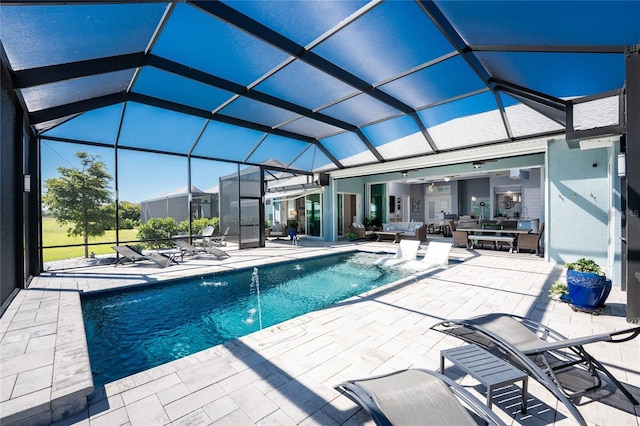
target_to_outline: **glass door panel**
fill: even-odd
[[[260,247],[260,198],[251,198],[241,197],[240,232],[240,248],[256,247]]]
[[[382,223],[386,221],[385,207],[386,189],[386,184],[370,184],[369,203],[369,218],[377,223]]]
[[[321,237],[321,194],[311,194],[306,197],[306,205],[307,235]]]

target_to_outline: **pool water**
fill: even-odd
[[[267,327],[309,312],[323,308],[342,300],[403,278],[408,274],[391,268],[381,268],[372,264],[380,255],[364,253],[347,253],[257,268],[257,274],[252,269],[174,281],[168,284],[154,285],[82,295],[82,308],[95,387],[194,353],[256,331],[262,326]]]

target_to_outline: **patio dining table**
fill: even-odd
[[[477,228],[456,228],[457,230],[464,231],[474,234],[488,233],[492,233],[496,235],[507,234],[515,234],[513,235],[522,234],[526,234],[531,232],[531,230],[513,229],[507,229]]]
[[[514,243],[516,242],[518,234],[526,234],[530,232],[530,230],[507,229],[479,228],[459,228],[459,230],[468,232],[468,239],[470,244],[470,248],[472,248],[481,241],[490,241],[494,243],[494,248],[498,249],[498,243],[505,243],[509,244],[510,252],[514,252]]]

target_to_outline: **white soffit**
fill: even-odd
[[[611,147],[614,143],[619,142],[621,136],[612,136],[612,137],[592,139],[579,140],[580,149],[583,150],[602,148],[606,148]]]
[[[415,169],[442,166],[476,161],[519,156],[546,152],[548,141],[553,138],[547,137],[535,139],[480,147],[445,153],[429,155],[393,162],[380,163],[330,172],[331,178],[345,178]]]

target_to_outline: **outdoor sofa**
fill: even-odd
[[[411,239],[421,241],[426,241],[427,237],[427,226],[424,222],[411,221],[409,222],[401,222],[383,223],[383,231],[395,231],[402,232],[401,239]]]

